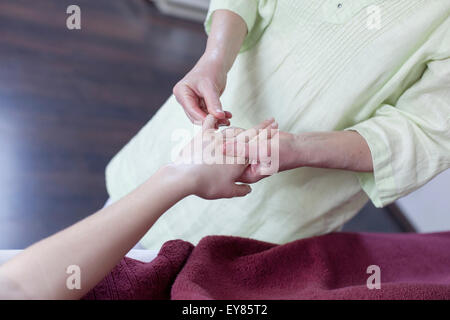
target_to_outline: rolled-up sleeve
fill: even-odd
[[[450,167],[450,57],[440,59],[427,62],[427,68],[420,80],[402,94],[395,106],[386,104],[382,105],[371,118],[347,129],[356,131],[364,137],[370,148],[372,154],[374,173],[357,173],[362,188],[377,207],[382,207],[415,190],[426,183],[439,173]]]
[[[241,52],[245,51],[252,47],[260,38],[264,31],[270,23],[276,7],[277,0],[211,0],[211,1],[207,17],[205,23],[206,32],[209,34],[211,29],[213,13],[217,10],[228,10],[233,12],[240,16],[245,22],[247,26],[248,33],[241,48]]]

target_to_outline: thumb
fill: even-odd
[[[213,115],[218,119],[226,119],[226,115],[224,111],[222,109],[222,105],[220,101],[220,95],[217,91],[213,86],[206,86],[202,93],[208,112],[208,113]]]
[[[251,188],[249,185],[243,184],[234,184],[233,191],[233,196],[236,197],[241,197],[245,196],[250,193],[252,189]]]
[[[208,114],[205,119],[202,126],[203,130],[206,130],[215,129],[215,127],[217,120],[213,115],[209,114]]]

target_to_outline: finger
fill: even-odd
[[[217,122],[216,123],[215,128],[216,130],[220,128],[218,127],[223,127],[228,126],[231,124],[227,117],[226,119],[221,119]],[[200,102],[201,108],[207,115],[209,113],[206,107],[206,105],[203,98]],[[227,116],[226,112],[225,115]]]
[[[279,126],[277,122],[274,122],[267,128],[263,130],[267,130],[267,138],[272,138],[279,130],[278,131],[278,126]]]
[[[270,157],[271,153],[271,147],[272,139],[276,137],[279,132],[278,127],[278,125],[275,121],[270,127],[262,130],[260,130],[259,134],[248,143],[253,146],[258,145],[258,157],[260,157],[261,152],[265,151],[265,156]],[[259,161],[263,161],[263,159],[257,159]]]
[[[216,122],[215,128],[216,130],[220,128],[221,127],[227,127],[231,124],[230,121],[229,121],[225,119],[221,119]]]
[[[183,107],[183,109],[186,115],[191,122],[196,125],[200,125],[203,123],[199,120],[194,119]]]
[[[275,120],[272,116],[272,118],[270,118],[261,122],[261,123],[255,126],[254,129],[259,130],[267,128],[273,124],[277,122]]]
[[[193,123],[198,124],[202,123],[206,116],[206,112],[201,109],[199,102],[199,98],[191,88],[185,84],[181,84],[174,87],[174,94],[178,102],[182,105],[185,112]]]
[[[231,139],[223,145],[223,153],[228,156],[244,157],[252,162],[258,161],[257,156],[257,139],[255,142],[254,138],[259,138],[269,140],[271,135],[272,129],[278,128],[278,124],[273,117],[262,122],[253,128],[242,132],[235,137],[235,139]],[[253,142],[249,145],[250,140]]]
[[[256,126],[243,132],[235,138],[239,140],[239,141],[243,141],[247,142],[249,141],[258,135],[260,131],[269,127],[276,122],[274,118],[270,118],[270,119],[265,120]]]
[[[204,85],[200,88],[200,92],[203,97],[204,101],[205,101],[208,112],[209,113],[215,116],[216,118],[221,119],[225,119],[226,117],[225,113],[222,109],[222,105],[220,101],[220,97],[219,93],[215,90],[214,86],[210,85]]]
[[[209,114],[210,115],[207,115],[203,123],[202,128],[205,130],[215,129],[216,123],[217,123],[217,119],[213,116]]]
[[[256,183],[266,177],[266,176],[260,174],[259,169],[259,165],[251,165],[246,168],[244,172],[239,178],[237,182],[241,183],[250,184]]]
[[[236,136],[242,132],[246,130],[243,129],[238,127],[232,126],[233,127],[229,127],[222,130],[224,132],[226,140],[231,140]],[[219,121],[220,123],[220,120]]]
[[[256,143],[249,143],[233,141],[229,141],[224,143],[223,148],[224,148],[223,152],[226,156],[240,158],[244,159],[246,163],[255,164],[260,162],[260,155],[258,151],[259,145]],[[265,159],[269,156],[264,155],[263,159]]]
[[[272,150],[271,145],[272,141],[272,137],[276,137],[278,130],[276,129],[265,129],[260,131],[258,135],[248,142],[243,141],[239,141],[236,139],[230,139],[223,144],[223,154],[228,156],[239,157],[245,158],[250,163],[258,163],[270,159]]]
[[[218,121],[218,125],[221,126],[228,126],[232,123],[227,119],[221,119]]]
[[[229,120],[232,116],[231,112],[225,111],[224,110],[226,119],[220,119],[217,123],[217,130],[220,127],[230,126],[231,124],[230,120]]]
[[[247,184],[252,184],[262,179],[263,177],[258,174],[257,171],[257,165],[249,165],[244,171],[242,175],[239,178],[237,182]]]
[[[227,156],[234,157],[244,158],[247,160],[249,156],[250,152],[249,148],[250,146],[249,144],[244,142],[240,142],[234,139],[230,139],[223,144],[223,154]]]
[[[233,197],[241,197],[245,196],[250,193],[252,189],[251,188],[249,185],[243,184],[235,184],[233,187]]]
[[[248,158],[250,163],[259,163],[270,162],[271,157],[272,153],[272,142],[277,143],[277,140],[272,140],[274,139],[279,129],[274,129],[271,125],[270,129],[261,130],[257,137],[253,138],[249,143],[248,152],[245,156]]]
[[[223,154],[227,155],[228,156],[237,156],[237,146],[238,144],[236,139],[234,139],[236,136],[245,131],[244,129],[237,127],[232,126],[234,127],[229,127],[223,130],[222,131],[225,136],[225,139],[223,143]],[[245,155],[245,151],[243,154]]]
[[[271,150],[270,145],[272,136],[278,132],[278,124],[273,117],[262,122],[249,131],[251,133],[244,133],[242,137],[238,139],[237,151],[239,156],[245,157],[251,163],[257,163],[264,159],[260,159],[261,156],[266,158],[270,156],[270,152]],[[247,136],[249,140],[247,141],[243,138],[247,138]],[[242,145],[244,143],[247,145]]]

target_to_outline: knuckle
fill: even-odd
[[[179,93],[180,89],[180,83],[178,83],[173,87],[172,91],[174,95],[177,95]]]

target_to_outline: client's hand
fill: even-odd
[[[228,140],[224,147],[224,154],[228,156],[235,156],[244,157],[250,164],[244,171],[237,181],[244,183],[254,183],[275,173],[286,170],[291,169],[293,163],[297,155],[295,146],[296,140],[296,136],[290,133],[278,131],[276,123],[272,124],[272,130],[268,130],[268,135],[266,139],[260,139],[260,141],[244,141],[238,136],[232,140]]]
[[[217,120],[212,115],[208,115],[203,124],[201,132],[181,151],[180,155],[174,164],[179,170],[183,171],[184,177],[192,182],[192,188],[191,193],[206,199],[213,199],[239,197],[247,195],[251,190],[250,186],[236,183],[248,166],[248,163],[244,157],[236,156],[228,156],[223,154],[223,147],[227,140],[232,139],[239,135],[245,135],[252,139],[265,132],[272,124],[274,120],[266,120],[256,127],[246,131],[242,129],[233,128],[229,128],[219,132],[215,131]]]

